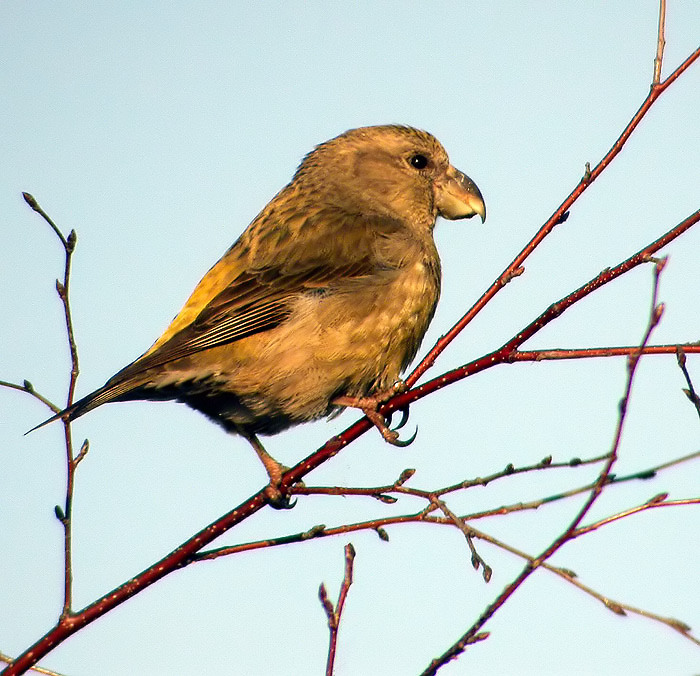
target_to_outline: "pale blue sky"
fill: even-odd
[[[454,164],[475,179],[487,201],[488,221],[440,222],[435,233],[444,268],[443,298],[421,354],[470,306],[580,179],[586,161],[596,162],[616,138],[648,92],[655,49],[657,1],[579,2],[243,2],[59,3],[6,0],[0,6],[0,380],[31,380],[42,394],[63,401],[68,364],[54,279],[62,273],[61,250],[50,232],[22,201],[21,190],[32,192],[63,230],[78,230],[71,296],[82,368],[77,394],[90,392],[152,344],[200,278],[281,186],[313,145],[354,126],[396,122],[427,128],[443,142]],[[67,674],[264,674],[280,669],[291,675],[323,674],[327,645],[325,618],[316,595],[321,580],[335,597],[343,566],[343,545],[351,540],[357,551],[355,578],[341,628],[337,674],[416,674],[460,636],[522,564],[483,543],[477,546],[495,571],[489,586],[471,569],[466,542],[456,530],[415,525],[389,528],[390,544],[367,532],[200,564],[171,576],[67,641],[44,664]],[[246,445],[177,404],[132,403],[102,407],[74,424],[75,439],[90,438],[91,451],[79,469],[74,528],[76,606],[84,605],[145,567],[262,486],[264,477]],[[609,449],[625,375],[624,359],[502,367],[480,374],[413,406],[410,424],[420,427],[416,444],[399,451],[371,432],[312,475],[306,483],[355,486],[391,483],[405,466],[418,469],[411,485],[430,488],[541,459],[597,456]],[[654,239],[700,206],[700,64],[695,64],[654,107],[622,154],[526,265],[526,274],[508,286],[441,358],[429,374],[436,375],[500,345],[553,301]],[[443,674],[686,674],[698,672],[698,648],[648,619],[618,617],[570,586],[541,570],[486,627],[493,636],[444,669]],[[47,411],[27,396],[2,390],[0,394],[0,538],[3,550],[0,584],[0,651],[18,653],[50,627],[60,609],[61,531],[52,511],[65,490],[60,426],[22,437]],[[697,512],[690,508],[649,512],[571,544],[554,561],[576,571],[583,582],[618,600],[684,620],[700,630],[697,584]],[[617,472],[631,472],[698,450],[698,420],[682,395],[683,380],[673,357],[650,357],[641,364]],[[640,339],[647,319],[652,270],[644,267],[589,298],[537,336],[528,347],[572,347],[634,343]],[[369,499],[312,498],[288,512],[261,512],[221,541],[240,542],[419,509],[412,501],[388,507]],[[660,287],[667,310],[654,342],[698,340],[700,231],[689,232],[665,251],[671,256]],[[591,480],[592,472],[567,471],[503,482],[452,500],[457,513],[539,497]],[[576,513],[575,502],[474,524],[534,554]],[[648,483],[616,487],[594,511],[600,517],[668,490],[675,499],[698,494],[698,462]],[[665,74],[696,48],[700,39],[700,2],[669,0]],[[267,440],[270,451],[287,465],[296,462],[356,418],[349,413],[331,422],[316,422]],[[690,369],[700,385],[698,360],[689,358]]]

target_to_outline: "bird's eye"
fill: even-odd
[[[428,164],[428,159],[425,155],[417,153],[413,155],[409,158],[409,162],[412,167],[419,170],[425,168]]]

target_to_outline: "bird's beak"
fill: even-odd
[[[451,220],[463,219],[478,214],[484,223],[486,216],[486,207],[482,196],[476,184],[466,175],[450,165],[443,176],[434,182],[434,188],[435,204],[440,215],[445,218]]]

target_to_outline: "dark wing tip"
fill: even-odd
[[[50,417],[29,430],[25,432],[25,436],[30,433],[62,418],[68,421],[72,421],[100,405],[111,400],[113,396],[114,386],[105,385],[94,392],[86,396]]]
[[[45,426],[61,418],[65,414],[67,413],[69,409],[65,409],[67,410],[61,411],[40,423],[34,427],[25,432],[23,436],[25,436],[36,430]]]

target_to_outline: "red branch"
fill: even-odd
[[[620,136],[600,162],[591,170],[587,167],[584,175],[577,186],[553,213],[531,240],[461,319],[452,328],[449,332],[440,338],[428,354],[406,379],[406,384],[411,388],[418,380],[434,363],[437,358],[455,338],[511,279],[523,273],[522,265],[535,249],[556,226],[566,220],[569,210],[574,203],[605,169],[619,153],[644,116],[659,97],[700,55],[700,46],[665,80],[657,84],[652,84],[649,94]]]
[[[612,347],[567,349],[550,349],[526,351],[518,350],[510,356],[510,361],[525,361],[529,362],[536,361],[610,357],[615,356],[627,356],[639,350],[638,346],[610,346]],[[654,354],[666,354],[677,355],[680,346],[684,353],[700,353],[700,343],[690,343],[681,345],[675,344],[646,346],[643,351],[643,355]]]
[[[657,304],[660,273],[666,263],[666,259],[656,261],[651,311],[647,329],[637,353],[630,357],[627,368],[628,372],[624,394],[620,403],[618,419],[612,447],[607,461],[594,484],[586,501],[567,528],[538,556],[528,560],[524,568],[485,609],[466,633],[440,656],[431,661],[428,667],[422,672],[421,676],[433,676],[437,670],[459,655],[489,620],[535,571],[546,563],[549,558],[571,539],[575,538],[578,527],[600,495],[608,481],[612,469],[617,458],[634,378],[643,350],[660,319],[663,311],[663,304]]]

